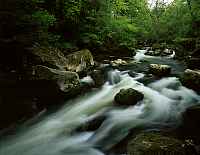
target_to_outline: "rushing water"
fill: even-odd
[[[137,73],[134,78],[129,76],[127,71],[112,70],[108,72],[108,81],[99,89],[88,93],[76,99],[70,101],[57,112],[43,118],[39,122],[32,125],[26,126],[19,130],[16,135],[3,138],[0,142],[0,155],[79,155],[104,155],[103,151],[109,149],[121,140],[128,134],[130,129],[137,127],[148,127],[152,125],[159,128],[159,127],[169,125],[176,125],[180,122],[181,113],[188,107],[196,104],[200,101],[200,97],[193,91],[182,86],[177,77],[168,77],[152,83],[145,87],[142,83],[136,81],[144,77],[144,73]],[[126,108],[117,108],[113,106],[113,102],[114,96],[123,88],[133,88],[143,93],[145,98],[135,106],[131,106]],[[93,119],[103,114],[107,117],[106,118],[100,127],[95,132],[75,132],[76,128]],[[138,55],[134,56],[136,60],[139,61],[143,59],[154,59],[154,57],[144,56],[145,51],[139,51]],[[84,82],[92,83],[93,81],[89,76],[81,80]]]

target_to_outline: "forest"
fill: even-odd
[[[200,9],[200,0],[0,0],[0,135],[0,155],[159,155],[200,155],[200,149]]]
[[[6,20],[8,21],[1,25],[1,39],[7,38],[13,40],[13,36],[16,41],[21,43],[21,45],[30,47],[36,44],[43,46],[50,46],[69,51],[78,48],[87,48],[99,54],[104,50],[116,52],[120,49],[124,49],[124,52],[134,50],[145,45],[151,46],[168,45],[174,48],[178,48],[180,55],[188,55],[182,51],[184,50],[193,52],[199,48],[199,38],[200,16],[199,9],[200,5],[198,0],[175,0],[169,3],[164,0],[155,0],[151,1],[143,0],[67,0],[69,1],[61,0],[52,1],[50,0],[34,0],[30,1],[24,0],[20,0],[16,1],[12,0],[8,0],[7,2],[1,2],[1,16],[2,20]]]

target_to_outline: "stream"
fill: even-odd
[[[200,101],[200,97],[193,91],[181,85],[180,80],[176,77],[166,77],[146,85],[138,81],[145,77],[145,72],[137,72],[134,77],[129,76],[130,66],[126,70],[122,71],[115,69],[108,70],[108,77],[107,81],[103,86],[75,99],[66,102],[66,104],[59,110],[46,116],[42,117],[37,121],[33,123],[27,122],[19,128],[15,134],[3,137],[1,137],[0,144],[0,155],[108,155],[106,152],[128,135],[130,131],[135,128],[142,127],[148,129],[157,129],[168,126],[174,127],[180,123],[182,113],[189,107],[195,105]],[[113,100],[115,95],[122,89],[126,89],[127,88],[133,88],[144,94],[144,99],[133,106],[125,107],[127,108],[113,106]],[[184,70],[184,66],[172,59],[173,55],[166,57],[145,56],[145,50],[139,50],[134,58],[134,59],[142,64],[144,60],[148,61],[151,63],[158,63],[167,64],[175,68],[176,72],[181,72]],[[106,118],[98,129],[92,132],[76,132],[76,129],[82,125],[102,115]],[[89,76],[81,80],[84,82],[93,82]],[[114,155],[121,155],[119,154],[111,154]]]

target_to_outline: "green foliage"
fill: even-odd
[[[40,28],[39,33],[38,42],[61,48],[70,48],[73,44],[81,42],[89,48],[103,46],[108,46],[105,44],[113,44],[113,46],[122,46],[130,49],[135,48],[137,42],[145,42],[147,41],[152,43],[159,42],[171,42],[177,38],[190,38],[200,36],[199,26],[200,28],[200,2],[196,0],[174,0],[172,4],[168,5],[164,4],[162,0],[156,0],[156,4],[150,8],[148,4],[148,0],[58,0],[54,1],[48,0],[31,0],[31,2],[25,4],[25,9],[28,14],[22,18],[23,20],[30,19],[30,13],[31,15],[32,21],[38,24]]]
[[[47,30],[49,27],[54,25],[56,21],[56,18],[54,16],[49,14],[46,10],[42,10],[44,11],[37,11],[32,14],[32,16],[33,20],[39,23],[44,30]]]

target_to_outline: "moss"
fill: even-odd
[[[174,138],[164,136],[159,133],[144,133],[137,135],[136,138],[129,142],[128,147],[128,155],[168,155],[186,155],[185,149],[184,147],[184,143]]]
[[[194,70],[186,69],[183,75],[180,80],[181,80],[182,84],[187,87],[192,89],[198,92],[200,91],[200,71],[198,70]]]
[[[73,53],[67,56],[67,63],[65,67],[67,70],[79,72],[84,70],[85,69],[90,66],[93,66],[94,64],[93,57],[91,53],[88,49],[83,49],[83,50],[76,52]]]
[[[46,62],[50,64],[51,65],[57,66],[57,67],[61,68],[62,66],[66,66],[67,60],[64,55],[60,50],[56,48],[46,47],[41,47],[35,46],[33,50],[33,54],[39,56],[39,57],[43,63],[47,63]]]

